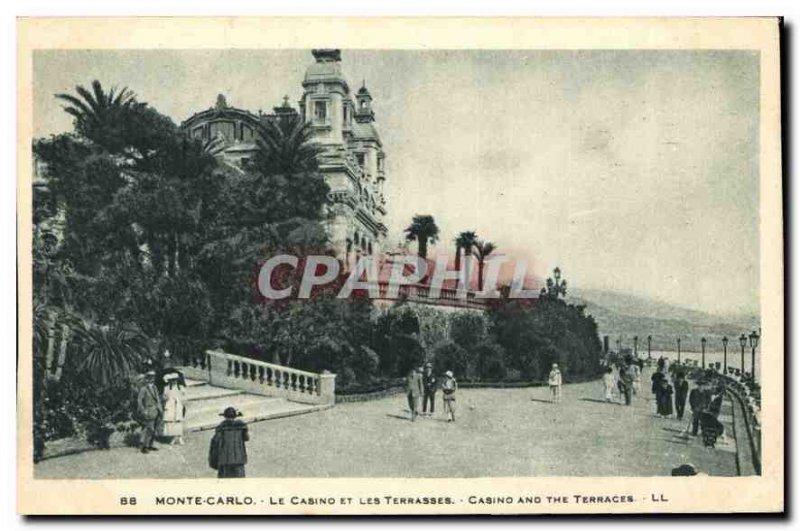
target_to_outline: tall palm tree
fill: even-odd
[[[455,238],[455,248],[456,252],[455,257],[455,269],[460,272],[461,266],[461,256],[463,251],[465,255],[465,260],[472,254],[472,250],[477,240],[477,234],[473,231],[463,231]],[[469,275],[467,270],[464,276],[468,286],[469,280]],[[468,269],[466,266],[468,262],[465,265],[465,269]]]
[[[135,93],[126,88],[119,90],[113,88],[106,93],[98,80],[93,80],[90,90],[82,86],[76,86],[75,90],[79,96],[64,93],[56,94],[56,98],[66,103],[64,110],[74,117],[76,131],[96,143],[112,150],[121,146],[106,144],[120,137],[118,129],[124,125],[124,113],[137,105]]]
[[[275,119],[263,119],[257,129],[256,142],[258,149],[253,161],[255,168],[268,175],[282,174],[287,176],[299,173],[316,171],[318,167],[318,157],[322,150],[321,146],[314,140],[314,132],[310,124],[304,121],[299,114],[294,113],[286,115],[282,115]]]
[[[491,242],[486,242],[479,240],[474,244],[473,254],[476,258],[478,262],[478,287],[479,291],[483,291],[483,273],[486,259],[496,250],[496,246]]]
[[[430,215],[416,215],[412,218],[412,222],[405,230],[406,236],[406,240],[410,242],[416,240],[418,247],[418,254],[421,258],[426,259],[428,243],[436,243],[438,240],[439,229],[435,222],[434,218]]]

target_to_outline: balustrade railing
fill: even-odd
[[[286,398],[291,401],[314,404],[333,404],[335,397],[335,374],[327,373],[318,374],[301,370],[239,356],[221,351],[207,351],[201,355],[191,356],[185,359],[183,370],[187,377],[206,381],[213,385],[226,388],[238,389],[260,395]]]
[[[389,282],[378,282],[380,298],[386,300],[404,299],[429,304],[458,307],[484,309],[487,305],[487,299],[482,299],[477,297],[475,292],[468,291],[465,297],[461,297],[456,289],[450,288],[441,288],[437,297],[432,295],[430,286],[419,284],[404,284],[397,286],[397,293],[396,297],[389,293]]]

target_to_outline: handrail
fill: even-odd
[[[221,350],[212,350],[207,353],[215,355],[220,355],[229,360],[243,362],[257,366],[261,366],[266,368],[270,368],[275,370],[286,371],[310,377],[317,377],[320,375],[315,373],[271,363],[225,352]]]
[[[751,407],[747,402],[739,389],[744,387],[742,384],[726,375],[723,375],[723,379],[730,385],[726,385],[726,390],[729,395],[733,396],[738,403],[740,407],[748,440],[753,466],[757,474],[761,475],[761,464],[760,425],[759,421]]]
[[[187,377],[207,382],[211,385],[267,396],[284,398],[291,401],[313,404],[333,404],[335,397],[335,374],[324,372],[319,374],[232,354],[219,350],[210,350],[198,355],[185,355],[183,369]]]

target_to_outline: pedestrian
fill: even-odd
[[[423,415],[431,416],[435,411],[435,396],[437,389],[438,381],[433,372],[432,364],[429,362],[425,364],[423,376],[423,386],[424,390],[423,403],[422,411],[423,409]],[[428,413],[428,404],[430,404],[430,410]]]
[[[618,385],[620,392],[624,395],[625,405],[631,405],[632,401],[633,385],[633,376],[631,368],[630,360],[626,359],[620,367],[619,372],[619,381]]]
[[[725,441],[725,434],[724,425],[720,422],[718,418],[720,414],[725,391],[724,385],[718,384],[715,389],[707,389],[708,404],[700,416],[700,424],[703,434],[704,444],[713,448],[720,437]]]
[[[243,415],[232,407],[227,407],[221,415],[225,419],[215,428],[215,433],[211,440],[209,451],[209,466],[218,471],[217,478],[245,478],[245,466],[247,462],[246,442],[250,440],[247,424],[237,418]]]
[[[409,373],[406,379],[406,390],[411,419],[412,423],[416,418],[418,414],[419,402],[424,393],[423,378],[422,379],[421,369],[416,368],[412,368]]]
[[[143,454],[158,450],[154,445],[156,433],[158,433],[163,416],[163,407],[159,393],[155,384],[155,370],[148,370],[145,375],[145,384],[140,388],[137,398],[137,417],[142,428],[140,449]]]
[[[672,400],[673,388],[666,377],[660,380],[659,385],[660,388],[657,397],[657,414],[665,419],[672,415]]]
[[[688,394],[689,386],[688,382],[686,380],[684,371],[679,371],[676,376],[675,387],[675,408],[678,420],[682,420],[684,415],[685,407]]]
[[[455,402],[456,398],[455,396],[457,389],[457,383],[451,371],[447,371],[445,374],[445,378],[442,384],[444,413],[448,416],[448,422],[455,422]]]
[[[605,370],[603,377],[603,381],[605,393],[605,400],[610,403],[613,399],[613,391],[615,384],[616,379],[614,375],[612,367],[608,366]]]
[[[183,445],[185,409],[184,400],[184,395],[179,376],[174,373],[165,375],[164,380],[165,384],[163,397],[164,403],[164,411],[162,435],[171,438],[171,444]]]
[[[555,403],[560,402],[561,397],[561,393],[562,377],[557,363],[553,363],[551,370],[548,377],[548,384],[550,389],[551,395],[551,402]]]
[[[697,436],[699,427],[700,417],[708,405],[709,399],[710,398],[705,380],[700,380],[697,384],[691,391],[689,395],[689,404],[692,412],[691,429],[691,436]]]
[[[641,392],[641,368],[639,364],[638,360],[634,360],[630,366],[632,374],[632,391],[635,396]]]

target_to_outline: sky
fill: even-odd
[[[393,247],[414,214],[433,214],[442,234],[433,252],[452,254],[452,240],[460,231],[473,230],[498,246],[498,252],[529,261],[530,270],[541,278],[558,265],[571,286],[621,291],[715,314],[759,313],[758,155],[759,53],[744,51],[388,51],[342,50],[343,70],[353,92],[366,80],[386,154],[389,243]],[[39,137],[71,130],[71,119],[53,96],[98,79],[106,86],[125,86],[177,123],[214,104],[217,94],[224,93],[230,105],[255,112],[279,105],[286,94],[293,103],[301,98],[303,73],[313,59],[309,50],[37,51],[34,57],[34,133]]]

